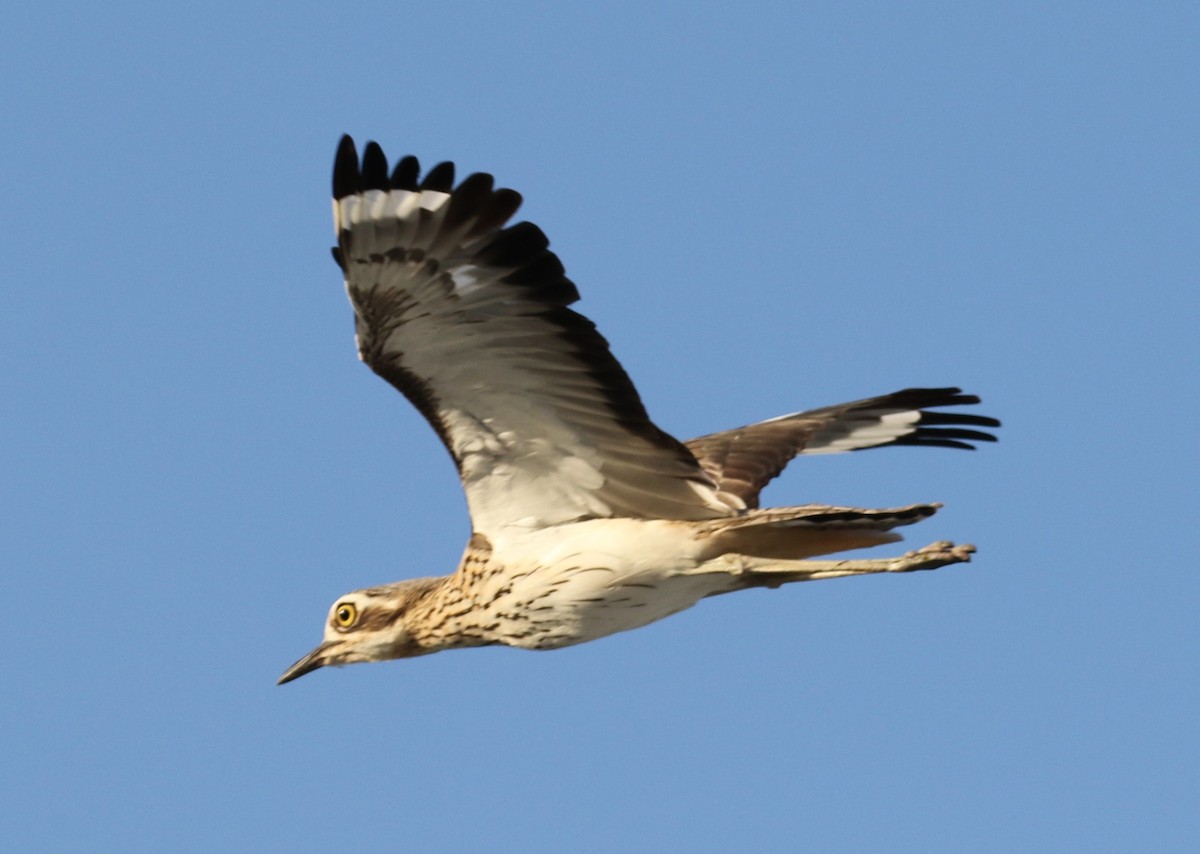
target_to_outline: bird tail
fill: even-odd
[[[701,522],[701,537],[708,539],[707,557],[733,553],[762,558],[799,559],[900,541],[903,537],[892,532],[893,528],[918,522],[932,515],[940,508],[941,504],[918,504],[899,508],[879,509],[810,505],[753,511],[737,517]]]
[[[908,572],[968,561],[975,547],[938,542],[895,558],[873,559],[810,560],[815,556],[897,542],[903,538],[891,529],[925,520],[939,509],[941,504],[918,504],[900,508],[870,509],[814,505],[753,511],[742,516],[700,523],[699,537],[706,540],[704,571],[720,570],[737,580],[730,588],[718,592],[755,587],[775,587],[788,582],[884,572]]]

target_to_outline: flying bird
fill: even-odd
[[[542,230],[528,222],[506,225],[522,201],[517,191],[495,187],[491,174],[472,174],[456,185],[453,163],[441,163],[422,176],[415,157],[403,157],[391,171],[381,147],[369,141],[360,160],[349,135],[339,144],[333,173],[334,251],[354,311],[360,360],[406,396],[434,428],[455,462],[468,502],[473,531],[457,570],[446,576],[405,580],[348,593],[332,604],[321,644],[282,674],[281,685],[323,666],[414,657],[449,649],[499,644],[528,649],[555,649],[644,626],[718,594],[801,581],[874,573],[926,570],[969,560],[974,547],[941,542],[885,559],[813,559],[822,555],[899,541],[894,529],[932,516],[938,503],[877,510],[817,504],[760,509],[759,492],[797,455],[833,453],[893,445],[963,448],[994,440],[995,418],[943,410],[980,402],[957,388],[917,388],[781,417],[681,442],[652,423],[634,386],[593,323],[570,308],[580,296]]]

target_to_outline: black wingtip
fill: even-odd
[[[369,141],[364,148],[362,164],[362,185],[364,190],[389,190],[388,162],[385,155],[379,144],[373,141]]]
[[[480,208],[473,228],[469,236],[473,237],[490,233],[502,228],[505,224],[521,206],[522,198],[518,192],[504,187],[493,192]]]
[[[925,440],[943,439],[988,442],[997,442],[997,437],[989,433],[971,429],[948,427],[937,427],[931,428],[920,424],[915,434],[920,436]]]
[[[453,192],[450,203],[443,220],[442,227],[447,232],[457,231],[462,225],[469,223],[477,217],[479,212],[493,195],[493,176],[486,173],[474,173],[466,178]]]
[[[418,189],[419,172],[420,168],[418,159],[414,156],[409,155],[402,158],[396,165],[391,177],[391,189],[414,191]]]
[[[922,425],[934,426],[951,425],[971,425],[985,427],[1000,427],[1002,423],[998,419],[987,416],[964,413],[945,413],[929,411],[922,411],[919,422]]]
[[[515,269],[527,263],[549,247],[549,240],[538,226],[529,222],[520,222],[497,233],[478,253],[479,260],[494,267]]]
[[[1000,423],[997,419],[971,414],[934,412],[922,410],[918,419],[916,428],[913,432],[893,440],[892,444],[899,445],[930,447],[942,447],[975,450],[974,442],[998,442],[997,437],[987,432],[969,428],[976,427],[999,427]]]
[[[883,444],[908,446],[941,447],[975,450],[973,443],[996,442],[998,438],[985,430],[971,428],[999,428],[1002,422],[993,417],[969,413],[937,411],[943,407],[972,406],[982,402],[977,395],[964,393],[959,387],[912,387],[878,398],[869,399],[861,402],[866,410],[878,412],[883,410],[900,411],[911,409],[917,410],[919,414],[912,431]]]
[[[454,163],[446,161],[438,164],[432,168],[420,185],[420,189],[450,193],[453,188],[455,173]]]
[[[336,152],[334,165],[332,187],[334,200],[339,200],[355,194],[361,191],[361,178],[356,147],[353,138],[346,133],[341,139]]]

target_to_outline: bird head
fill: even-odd
[[[408,580],[394,584],[354,591],[339,598],[330,609],[325,626],[323,642],[288,668],[278,680],[278,684],[284,684],[321,667],[413,657],[435,651],[437,647],[424,646],[417,641],[407,619],[414,604],[424,600],[443,579],[431,578]]]

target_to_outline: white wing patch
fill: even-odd
[[[799,453],[807,455],[838,453],[866,448],[888,443],[914,432],[922,414],[918,411],[910,411],[890,413],[880,416],[872,422],[867,422],[848,431],[816,431],[805,448]]]
[[[450,194],[431,190],[416,191],[402,190],[368,190],[360,194],[333,201],[335,235],[363,223],[390,220],[410,220],[419,209],[433,213],[441,209],[450,198]]]

